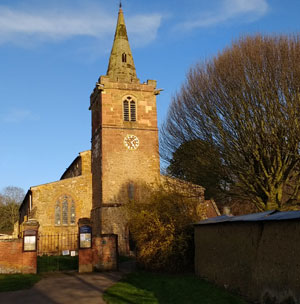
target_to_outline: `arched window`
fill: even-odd
[[[124,114],[124,121],[129,121],[129,104],[128,100],[126,100],[123,102]]]
[[[122,62],[125,63],[127,62],[127,57],[126,53],[123,53],[122,56]]]
[[[57,201],[55,207],[55,212],[54,217],[55,221],[55,225],[72,225],[76,224],[75,204],[72,198],[71,197],[67,195],[62,195]]]
[[[123,117],[124,121],[129,121],[134,122],[137,120],[136,107],[136,102],[131,98],[133,97],[128,96],[123,102]]]

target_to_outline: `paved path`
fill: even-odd
[[[130,272],[130,269],[125,265],[120,272],[108,272],[85,274],[79,274],[74,272],[70,273],[55,273],[47,275],[30,289],[11,292],[0,292],[0,303],[7,304],[54,304],[67,304],[71,303],[78,304],[100,304],[105,303],[102,298],[103,292],[105,290],[110,286],[117,282],[126,272]]]

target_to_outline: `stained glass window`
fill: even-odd
[[[76,222],[76,212],[75,203],[71,197],[67,195],[62,195],[57,201],[55,207],[55,211],[54,217],[55,225],[70,225],[68,224],[74,225]]]
[[[71,202],[70,213],[70,224],[75,224],[76,220],[75,209],[75,205],[74,201]]]
[[[61,214],[60,203],[58,200],[55,207],[55,225],[60,225],[61,223]]]
[[[68,202],[65,198],[64,201],[62,203],[62,223],[63,225],[67,225],[68,223]]]

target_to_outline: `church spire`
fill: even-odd
[[[120,6],[114,40],[111,52],[107,73],[107,76],[114,81],[125,82],[136,82],[138,81],[135,67],[129,43],[127,33],[123,12],[121,3],[120,1]]]

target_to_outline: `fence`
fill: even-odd
[[[38,273],[55,271],[78,270],[78,233],[69,233],[67,234],[38,234],[38,250],[37,265],[37,269]]]
[[[78,234],[76,233],[70,233],[66,234],[39,234],[38,237],[38,254],[39,256],[44,255],[60,255],[64,254],[68,255],[73,251],[77,251],[78,249]]]

